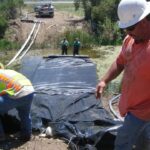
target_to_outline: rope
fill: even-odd
[[[116,103],[116,101],[117,103],[121,94],[118,95],[109,100],[109,106],[110,110],[113,114],[115,117],[116,118],[120,120],[121,121],[123,121],[123,118],[113,109],[112,104]]]
[[[32,34],[33,34],[34,30],[36,26],[36,23],[35,23],[28,37],[25,42],[22,46],[20,50],[18,52],[6,66],[8,66],[15,61],[16,58],[18,57],[25,47],[30,39]]]
[[[20,60],[24,57],[31,47],[34,42],[35,39],[37,35],[41,25],[41,21],[38,25],[36,32],[33,38],[33,39],[28,47],[24,52],[19,58]]]

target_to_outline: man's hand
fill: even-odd
[[[95,92],[96,96],[96,99],[100,99],[101,95],[103,91],[106,86],[106,83],[104,81],[100,81],[97,86],[96,89],[96,94]]]

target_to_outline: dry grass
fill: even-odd
[[[111,46],[105,46],[103,47],[96,48],[93,50],[97,52],[98,54],[99,52],[99,56],[100,57],[96,58],[91,59],[96,63],[97,67],[97,75],[100,80],[102,77],[107,71],[110,66],[116,58],[119,53],[119,52],[121,48],[121,46],[115,46],[117,47]],[[113,85],[111,86],[114,86],[115,84],[115,86],[119,84],[121,79],[121,75],[119,76],[114,80],[112,81]]]
[[[98,52],[99,57],[95,58],[92,58],[92,60],[96,63],[97,67],[97,75],[99,79],[100,80],[105,73],[106,73],[108,69],[119,53],[120,49],[121,51],[121,46],[115,46],[117,47],[111,46],[106,46],[102,47],[96,48],[94,50],[97,54]],[[110,83],[107,87],[103,95],[102,96],[102,101],[104,108],[105,108],[109,111],[110,111],[109,108],[108,102],[113,96],[119,92],[120,87],[120,83],[122,75],[119,76]]]
[[[97,65],[97,74],[99,78],[101,78],[110,66],[117,56],[120,50],[121,46],[115,46],[117,47],[111,46],[103,46],[98,48],[92,49],[95,51],[98,53],[99,53],[99,58],[93,58],[93,60]]]

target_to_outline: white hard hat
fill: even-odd
[[[146,17],[150,12],[150,3],[145,0],[121,0],[118,6],[118,10],[117,14],[118,12],[119,22],[119,27],[122,28],[126,28],[133,25],[137,23]]]

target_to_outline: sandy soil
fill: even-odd
[[[0,150],[11,150],[9,149],[14,150],[68,150],[68,146],[67,143],[63,143],[65,142],[59,139],[50,138],[44,137],[46,138],[42,137],[42,138],[37,135],[33,135],[31,140],[27,142],[21,142],[18,140],[14,140],[14,138],[7,138],[7,141],[3,143],[0,144]]]

